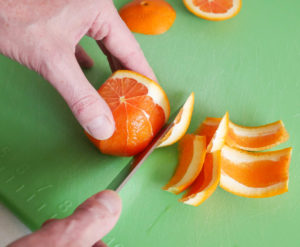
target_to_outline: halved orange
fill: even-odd
[[[288,140],[289,135],[284,126],[283,122],[281,120],[276,122],[261,126],[255,127],[248,127],[242,126],[229,122],[229,126],[228,133],[226,139],[226,143],[231,146],[245,150],[252,151],[256,151],[268,149],[273,147]]]
[[[225,20],[233,17],[240,11],[241,5],[241,0],[183,0],[183,2],[187,9],[195,15],[208,20],[212,20],[216,21]]]
[[[229,116],[228,112],[226,112],[222,119],[217,119],[209,118],[205,119],[203,123],[199,126],[195,133],[199,135],[205,135],[208,141],[207,152],[214,152],[220,150],[223,146],[224,145],[228,130]]]
[[[131,31],[144,34],[154,35],[161,34],[167,31],[171,27],[175,20],[176,16],[176,12],[169,3],[163,0],[133,0],[127,4],[122,7],[119,11],[121,17]]]
[[[112,75],[100,88],[98,92],[102,96],[109,106],[113,114],[116,125],[116,129],[112,137],[106,140],[97,140],[90,136],[91,141],[99,148],[102,153],[121,156],[131,156],[136,154],[144,149],[169,118],[170,108],[168,99],[164,91],[159,84],[146,77],[134,72],[126,70],[120,70],[112,74]]]
[[[179,143],[179,162],[176,169],[175,173],[169,182],[163,188],[163,189],[173,193],[178,194],[185,190],[189,186],[191,185],[201,171],[205,156],[206,150],[206,144],[205,137],[191,134],[188,134],[183,137]]]
[[[225,145],[221,151],[221,177],[220,186],[224,189],[234,194],[246,197],[254,197],[258,198],[274,196],[285,192],[288,190],[289,170],[289,165],[291,157],[292,148],[288,148],[276,151],[256,153],[239,150]]]
[[[191,121],[194,103],[194,93],[191,93],[189,97],[187,99],[182,108],[176,117],[174,121],[174,125],[162,139],[159,144],[158,147],[162,147],[174,144],[176,142],[182,138],[186,132],[189,126]]]
[[[183,203],[195,206],[199,205],[212,195],[219,183],[221,171],[220,156],[220,150],[212,153],[207,153],[202,169],[200,173],[195,181],[191,186],[188,191],[179,201],[183,202]]]

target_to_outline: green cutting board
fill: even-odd
[[[190,132],[207,116],[219,117],[229,110],[231,120],[239,124],[255,126],[283,119],[291,139],[277,148],[294,147],[290,169],[289,192],[275,197],[262,199],[251,199],[235,196],[218,188],[211,198],[197,208],[178,203],[178,197],[160,189],[171,177],[177,162],[177,145],[156,150],[149,158],[122,191],[123,209],[122,215],[116,227],[104,240],[112,247],[143,246],[147,247],[200,246],[210,247],[297,246],[300,242],[299,228],[300,224],[300,157],[298,149],[300,145],[300,22],[299,17],[300,1],[244,0],[240,14],[233,19],[221,22],[211,22],[198,18],[187,11],[180,0],[170,1],[177,13],[177,18],[172,28],[165,34],[157,36],[135,35],[169,97],[172,109],[176,109],[192,90],[196,93],[195,107]],[[128,158],[111,157],[100,154],[87,139],[65,103],[54,89],[37,74],[2,56],[0,56],[0,199],[26,224],[34,231],[49,217],[66,217],[86,198],[105,188],[127,162]],[[81,42],[95,60],[94,68],[84,73],[97,89],[111,73],[106,61],[93,40],[86,38]],[[127,1],[117,1],[118,8]]]

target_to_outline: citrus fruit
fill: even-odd
[[[180,140],[179,145],[179,162],[177,166],[176,171],[174,175],[168,183],[163,189],[175,194],[179,194],[189,186],[196,178],[201,171],[205,156],[206,150],[206,144],[205,137],[191,134],[187,134]]]
[[[210,121],[210,119],[206,120],[200,125],[196,131],[196,134],[206,136],[206,137],[208,141],[207,152],[214,152],[221,149],[224,145],[228,130],[229,116],[228,112],[226,112],[222,119],[219,120],[219,124],[216,124],[217,121]]]
[[[289,171],[288,173],[292,149],[288,148],[276,151],[264,152],[256,153],[239,150],[225,145],[221,151],[221,175],[220,186],[224,189],[234,194],[246,197],[255,197],[257,198],[268,197],[280,194],[286,192],[288,189]]]
[[[182,138],[186,132],[189,126],[191,121],[194,103],[194,93],[191,93],[189,97],[187,99],[182,108],[176,117],[174,121],[174,125],[162,139],[159,144],[158,147],[162,147],[174,144],[176,142]]]
[[[179,201],[189,205],[198,206],[213,194],[217,187],[219,183],[220,179],[221,168],[220,161],[220,150],[212,153],[207,153],[205,159],[202,170],[201,171],[197,178],[194,182],[190,187],[188,191]]]
[[[102,153],[121,156],[132,156],[143,150],[157,133],[169,118],[170,108],[168,99],[164,91],[159,84],[146,77],[134,72],[126,70],[120,70],[112,74],[112,75],[98,90],[99,93],[107,103],[111,110],[115,121],[116,128],[113,136],[106,140],[97,140],[89,136],[93,143],[99,148]]]
[[[153,35],[161,34],[167,31],[171,27],[174,22],[176,17],[176,13],[170,4],[163,0],[133,0],[127,4],[122,7],[119,11],[121,17],[131,31],[144,34]]]
[[[225,20],[233,17],[240,11],[241,5],[241,0],[183,0],[183,2],[187,9],[195,15],[208,20],[212,20],[216,21]]]

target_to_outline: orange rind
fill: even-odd
[[[280,119],[280,121],[257,127],[248,127],[242,126],[229,122],[229,126],[228,133],[226,139],[226,143],[231,146],[241,149],[251,151],[258,151],[268,149],[278,145],[288,140],[289,135],[284,126],[283,122]]]
[[[194,93],[191,93],[189,97],[187,99],[182,108],[176,117],[174,121],[174,125],[162,139],[159,144],[158,147],[162,147],[171,145],[175,143],[183,137],[187,130],[189,126],[191,121],[194,103]]]
[[[191,134],[187,134],[180,140],[179,145],[179,161],[175,173],[171,179],[163,188],[165,190],[175,194],[179,194],[192,184],[197,177],[200,172],[202,168],[205,157],[206,149],[206,144],[205,137]]]
[[[189,205],[196,206],[200,205],[202,203],[211,196],[216,189],[219,183],[221,171],[220,156],[220,150],[212,153],[207,153],[202,169],[200,173],[195,181],[191,186],[188,191],[179,201]]]
[[[153,35],[161,34],[167,31],[173,24],[175,20],[176,16],[176,12],[169,3],[163,0],[133,0],[127,4],[122,7],[119,11],[121,17],[131,31],[138,33]]]
[[[226,114],[219,120],[220,119],[207,118],[199,127],[196,131],[195,134],[206,136],[207,140],[209,140],[207,148],[207,152],[214,152],[220,150],[223,146],[224,145],[228,130],[229,116],[228,112],[226,112]]]
[[[278,195],[288,191],[289,169],[290,160],[291,158],[292,148],[288,148],[276,151],[264,152],[256,153],[244,151],[225,145],[221,151],[221,168],[222,166],[220,185],[223,189],[237,195],[247,197],[260,198]]]

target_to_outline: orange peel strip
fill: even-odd
[[[251,151],[259,151],[271,148],[280,144],[288,140],[290,136],[284,126],[283,122],[280,120],[266,125],[254,127],[249,127],[238,125],[230,121],[229,120],[228,130],[226,138],[226,143],[230,146],[244,150]],[[196,134],[202,135],[206,135],[208,143],[211,139],[215,131],[216,131],[221,120],[221,118],[206,118],[199,128],[197,129]]]
[[[288,140],[289,135],[284,126],[283,122],[281,120],[276,122],[261,126],[255,127],[246,127],[242,126],[229,122],[229,127],[228,134],[226,138],[226,143],[231,146],[245,150],[252,151],[258,151],[268,149],[280,144]]]
[[[162,188],[165,190],[175,194],[179,194],[192,184],[197,177],[200,172],[202,168],[205,157],[206,149],[206,140],[204,136],[200,136],[191,134],[186,134],[179,143],[179,162],[177,166],[176,171],[174,175],[168,183]]]
[[[206,156],[201,173],[199,175],[195,181],[191,186],[189,190],[179,201],[189,205],[198,206],[211,196],[216,189],[220,180],[221,169],[220,158],[220,151],[217,151],[213,153],[207,153]]]
[[[181,110],[176,117],[174,121],[175,123],[174,125],[159,143],[158,147],[162,147],[171,145],[173,144],[182,138],[188,129],[189,126],[191,121],[194,104],[194,93],[192,92],[187,99],[183,106]]]
[[[206,136],[208,145],[207,148],[207,152],[213,152],[217,151],[221,149],[225,143],[226,136],[227,136],[229,121],[229,115],[227,111],[226,114],[221,119],[219,118],[206,118],[196,131],[195,133],[199,135],[203,135]]]
[[[257,153],[253,153],[233,148],[226,145],[221,149],[221,163],[222,165],[220,185],[223,189],[234,194],[241,196],[253,198],[260,198],[278,195],[288,191],[289,170],[292,148],[288,148],[276,151]]]

